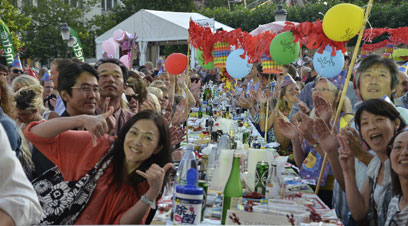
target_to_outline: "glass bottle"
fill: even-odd
[[[242,203],[242,185],[240,175],[240,157],[241,157],[239,153],[234,153],[233,162],[231,172],[228,180],[224,190],[224,196],[222,208],[222,217],[221,224],[225,225],[227,215],[227,211],[230,209],[237,209],[237,205]]]
[[[270,169],[269,175],[266,182],[266,187],[265,185],[266,190],[265,197],[268,199],[278,199],[279,197],[279,192],[281,187],[281,183],[277,173],[277,165],[273,163],[272,162]]]

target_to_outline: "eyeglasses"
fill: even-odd
[[[132,99],[137,100],[138,94],[134,94],[132,95],[126,95],[126,98],[129,103],[131,100]]]
[[[327,92],[332,91],[330,89],[326,88],[312,88],[312,90],[311,88],[312,92],[317,92],[315,91],[322,92]]]
[[[24,73],[22,70],[18,69],[13,69],[12,72],[15,73],[20,73],[20,74]]]
[[[70,87],[73,89],[80,89],[80,92],[85,93],[87,94],[91,92],[98,93],[99,93],[100,89],[98,86],[83,86],[79,87]]]

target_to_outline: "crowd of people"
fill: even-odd
[[[48,78],[48,68],[43,68],[36,74],[28,76],[22,67],[0,65],[0,171],[0,225],[61,224],[150,224],[156,210],[155,204],[161,197],[173,161],[181,159],[182,151],[179,147],[187,130],[183,125],[191,109],[200,105],[203,84],[222,85],[225,78],[230,79],[226,73],[217,69],[207,70],[199,66],[188,71],[190,81],[186,82],[186,72],[176,75],[167,74],[162,60],[129,70],[120,60],[111,58],[98,60],[94,66],[74,59],[53,59]],[[230,96],[231,104],[246,110],[257,131],[269,142],[278,142],[280,155],[289,155],[291,163],[298,168],[301,178],[317,181],[326,155],[327,159],[318,196],[329,206],[335,209],[337,215],[345,225],[406,225],[408,220],[408,132],[406,125],[408,118],[408,75],[393,60],[376,55],[369,55],[361,59],[348,85],[343,83],[351,60],[346,54],[343,72],[333,78],[326,78],[317,74],[309,57],[304,57],[301,64],[283,65],[278,73],[264,74],[262,64],[256,62],[248,76],[237,81],[235,92]],[[344,86],[348,88],[338,119],[336,113]]]

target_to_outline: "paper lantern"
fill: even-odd
[[[261,57],[262,72],[266,74],[278,74],[282,73],[282,65],[279,64],[270,57],[266,56],[266,53],[265,55]]]
[[[225,68],[226,66],[226,62],[227,58],[231,51],[231,49],[229,43],[223,42],[216,42],[213,47],[214,67],[217,68]]]

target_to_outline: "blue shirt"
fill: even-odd
[[[22,142],[21,137],[19,133],[19,129],[14,121],[8,117],[8,115],[4,113],[1,107],[0,108],[0,122],[1,124],[4,128],[8,136],[8,137],[10,144],[12,150],[16,152],[17,156],[21,155],[20,154],[20,150],[21,142]]]

